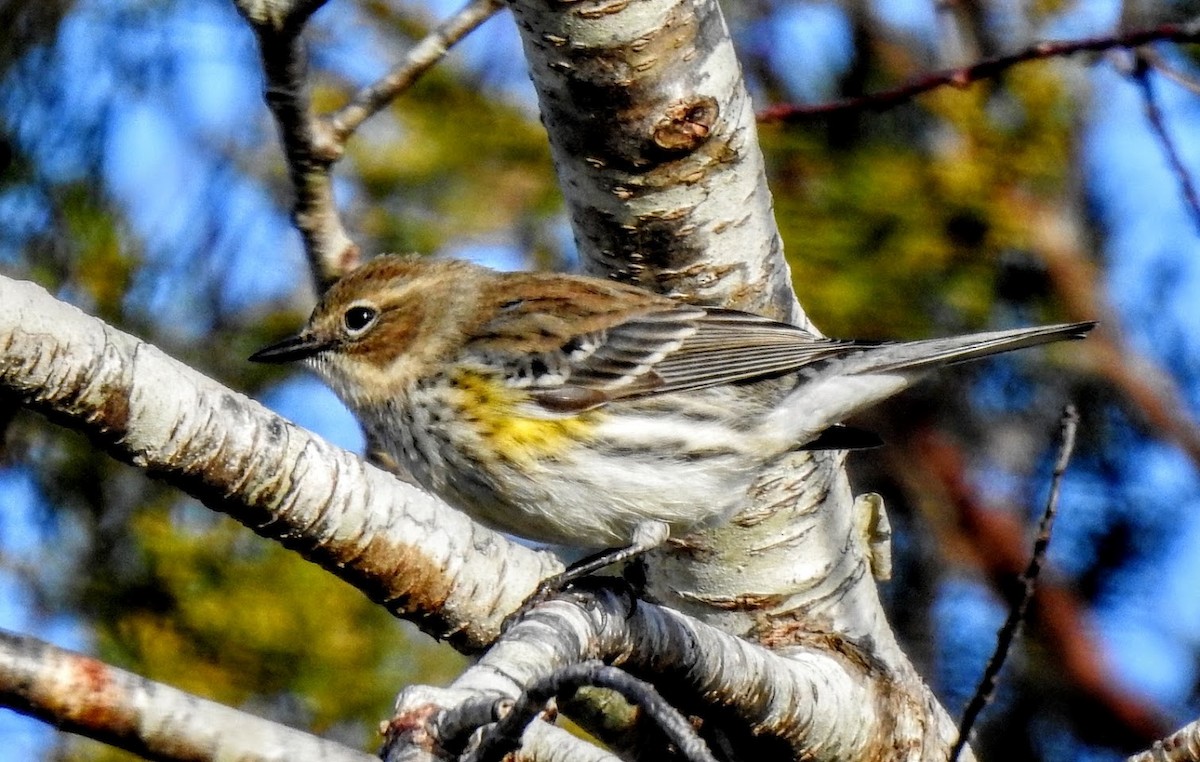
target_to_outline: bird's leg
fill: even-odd
[[[630,560],[662,544],[669,535],[669,526],[663,522],[647,521],[640,524],[635,528],[631,544],[621,548],[610,548],[588,556],[570,565],[564,572],[545,579],[539,584],[538,593],[551,594],[562,589],[573,582],[612,565]]]
[[[611,565],[630,560],[662,544],[669,537],[670,527],[663,522],[649,521],[640,524],[635,528],[631,544],[625,547],[607,549],[588,556],[572,564],[561,573],[543,579],[535,590],[514,613],[508,616],[502,626],[502,632],[524,616],[529,610],[552,597],[573,583]]]

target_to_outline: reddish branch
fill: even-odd
[[[1084,52],[1101,52],[1113,49],[1129,49],[1160,41],[1184,43],[1200,41],[1200,21],[1183,24],[1168,24],[1118,35],[1074,40],[1041,42],[1014,53],[983,60],[967,66],[923,75],[893,89],[821,104],[807,105],[780,104],[763,109],[758,115],[759,122],[798,122],[814,118],[848,112],[885,110],[909,101],[917,96],[942,87],[964,88],[977,81],[995,77],[1013,66],[1030,61],[1068,56]]]

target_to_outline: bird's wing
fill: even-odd
[[[705,309],[703,316],[696,321],[696,332],[682,341],[677,350],[666,355],[652,369],[663,381],[654,391],[660,393],[689,390],[724,384],[756,380],[794,372],[814,363],[855,352],[869,346],[877,346],[878,342],[840,341],[817,336],[799,327],[749,313],[722,309]]]
[[[551,414],[569,414],[600,406],[615,399],[627,399],[760,379],[795,371],[805,365],[856,350],[862,343],[833,341],[815,336],[798,327],[738,311],[680,305],[655,297],[640,302],[600,299],[593,303],[574,303],[569,311],[542,296],[514,300],[481,332],[472,349],[492,367],[502,367],[507,383],[527,389],[535,403]]]
[[[829,340],[798,327],[746,312],[682,305],[663,297],[615,283],[590,279],[570,281],[560,278],[543,282],[528,280],[506,290],[495,317],[477,332],[468,349],[491,369],[499,369],[508,384],[528,390],[532,403],[545,415],[570,415],[620,399],[629,399],[756,380],[797,372],[820,373],[826,360],[839,359],[839,372],[848,375],[872,373],[911,373],[1025,347],[1084,336],[1095,324],[1083,323],[1040,326],[899,343]]]

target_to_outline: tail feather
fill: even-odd
[[[864,347],[852,354],[827,361],[795,387],[784,401],[763,418],[759,428],[764,447],[785,451],[791,449],[839,449],[840,436],[822,440],[823,432],[855,413],[903,390],[935,368],[1022,348],[1059,341],[1083,338],[1096,324],[1091,321],[974,334],[961,336]]]
[[[1059,341],[1083,339],[1095,326],[1096,321],[1087,321],[980,333],[884,345],[874,351],[865,352],[862,357],[863,366],[853,370],[858,373],[886,373],[918,370],[955,364],[1010,351]]]

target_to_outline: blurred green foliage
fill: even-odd
[[[196,505],[140,511],[128,525],[140,540],[138,550],[144,574],[139,581],[147,595],[129,596],[127,592],[111,591],[126,598],[119,618],[99,642],[104,657],[139,666],[160,680],[237,707],[291,693],[302,703],[298,711],[304,725],[320,733],[352,718],[373,731],[398,687],[415,681],[439,684],[452,677],[460,661],[436,657],[434,646],[336,578],[276,544],[259,539],[231,520],[215,519]]]
[[[347,166],[368,200],[353,218],[369,252],[433,252],[456,239],[511,235],[511,231],[549,223],[561,205],[544,128],[523,109],[487,94],[446,67],[434,67],[385,112],[376,117],[377,123],[349,144]],[[328,96],[323,99],[335,104],[339,100]]]
[[[1028,250],[1028,227],[1023,213],[1029,196],[1045,199],[1061,196],[1072,179],[1070,161],[1076,136],[1071,97],[1052,67],[1028,66],[1006,75],[1002,89],[987,81],[965,91],[939,90],[904,108],[917,132],[901,129],[864,132],[847,145],[845,133],[830,135],[837,125],[763,128],[764,147],[779,222],[799,298],[816,321],[830,335],[887,338],[916,337],[982,326],[994,309],[997,265],[1003,252]]]

